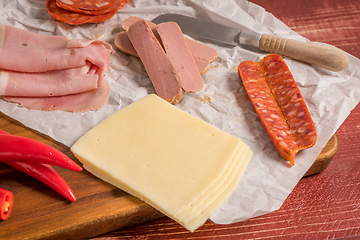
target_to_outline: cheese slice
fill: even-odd
[[[218,205],[219,208],[222,202],[228,197],[224,197],[224,193],[230,188],[235,185],[237,185],[238,180],[237,175],[241,175],[244,165],[245,167],[249,158],[241,156],[246,156],[250,152],[251,157],[251,152],[246,144],[243,143],[238,150],[236,156],[233,160],[235,163],[235,165],[227,170],[227,173],[223,175],[222,179],[221,179],[204,194],[193,203],[190,208],[176,216],[182,223],[187,223],[191,222],[194,218],[199,216],[200,214],[204,214],[205,209],[208,209],[210,205]],[[234,184],[232,183],[237,182]]]
[[[246,166],[250,160],[252,156],[252,152],[251,151],[247,151],[246,155],[243,156],[243,161],[241,165],[236,173],[234,178],[232,182],[230,182],[230,185],[222,192],[218,196],[214,201],[206,201],[207,206],[206,209],[202,210],[197,209],[197,213],[192,213],[192,215],[181,221],[180,220],[180,224],[181,224],[191,231],[195,230],[200,226],[205,223],[206,220],[211,217],[211,216],[221,205],[223,203],[228,199],[235,189],[241,178]],[[195,214],[199,213],[199,215]]]
[[[245,167],[250,149],[244,150],[244,143],[239,139],[177,108],[156,95],[152,94],[129,105],[113,114],[82,136],[71,148],[75,156],[84,164],[84,168],[103,180],[108,182],[141,199],[181,224],[192,232],[201,225],[218,207],[225,199],[223,194],[232,184],[236,185],[234,175],[241,176],[240,170]],[[192,223],[191,228],[187,227],[187,223]]]

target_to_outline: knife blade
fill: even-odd
[[[309,64],[333,71],[340,71],[344,69],[348,66],[349,60],[347,54],[342,50],[333,46],[301,41],[279,37],[274,35],[264,34],[258,33],[244,27],[242,29],[234,28],[206,20],[173,13],[159,15],[151,21],[156,24],[172,21],[177,23],[181,29],[183,33],[195,38],[201,38],[224,44],[231,46],[246,45],[252,46],[258,48],[262,51],[266,52],[275,53]]]

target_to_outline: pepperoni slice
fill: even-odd
[[[116,3],[117,0],[55,0],[59,3],[63,5],[66,5],[70,7],[84,10],[89,11],[100,10],[108,8],[112,5]]]
[[[98,15],[105,14],[107,13],[116,11],[123,7],[125,4],[129,2],[129,0],[122,0],[114,1],[114,3],[109,5],[107,8],[92,10],[86,10],[78,7],[78,6],[71,4],[67,4],[63,3],[66,1],[56,0],[56,5],[61,8],[74,12],[90,15]]]
[[[315,126],[313,122],[304,100],[288,67],[282,57],[277,54],[269,54],[259,63],[251,61],[244,61],[239,64],[238,71],[240,77],[258,116],[275,148],[282,157],[287,160],[293,165],[295,156],[299,150],[305,149],[311,147],[315,144],[317,137]]]
[[[102,22],[111,18],[117,11],[117,10],[105,14],[97,15],[91,15],[80,13],[73,12],[62,8],[59,8],[56,4],[56,0],[47,0],[47,10],[50,16],[55,19],[59,21],[67,23],[71,25],[80,25],[86,23],[97,23]]]

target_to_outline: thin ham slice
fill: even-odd
[[[106,68],[109,57],[113,50],[110,44],[97,40],[82,40],[84,41],[70,40],[64,36],[43,35],[20,29],[0,23],[0,68],[13,71],[24,72],[40,72],[81,67],[87,64],[88,61],[102,69]]]
[[[96,74],[89,72],[91,65],[90,61],[88,64],[82,67],[62,70],[58,70],[36,73],[16,72],[4,70],[0,72],[0,96],[7,96],[36,97],[40,97],[61,96],[83,92],[90,91],[97,88],[99,76]]]
[[[3,97],[3,99],[9,102],[17,103],[21,107],[25,107],[32,110],[54,111],[57,110],[73,112],[80,112],[93,111],[101,109],[106,103],[110,93],[110,87],[103,75],[103,70],[100,70],[95,73],[99,76],[98,86],[95,90],[69,95],[57,97]]]
[[[156,92],[158,96],[164,99],[169,102],[174,104],[181,100],[183,93],[182,89],[179,84],[176,74],[175,74],[168,58],[161,45],[153,33],[149,25],[143,19],[130,26],[129,31],[129,37],[145,68],[152,82]]]
[[[21,107],[25,107],[32,110],[38,110],[51,111],[58,110],[74,112],[82,112],[94,110],[98,110],[103,107],[106,103],[110,93],[110,87],[103,75],[108,71],[109,56],[114,52],[110,44],[99,40],[85,40],[69,39],[63,36],[53,36],[37,34],[9,26],[0,23],[0,96],[6,101],[16,103]]]

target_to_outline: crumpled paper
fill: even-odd
[[[209,42],[202,42],[218,50],[219,58],[211,64],[211,68],[203,77],[205,85],[203,90],[196,93],[186,93],[177,107],[241,139],[248,144],[254,153],[253,158],[247,167],[241,181],[232,196],[212,215],[211,220],[219,224],[227,224],[262,215],[278,209],[304,174],[316,159],[327,142],[347,117],[360,100],[360,89],[359,60],[349,54],[350,63],[348,67],[340,72],[333,72],[285,58],[305,100],[316,126],[318,137],[316,145],[309,149],[301,151],[296,157],[294,167],[289,167],[289,164],[278,155],[260,122],[247,96],[237,72],[238,63],[247,60],[257,61],[267,53],[248,49],[244,46],[226,47]],[[64,35],[70,38],[99,39],[109,42],[116,49],[113,43],[115,35],[121,31],[120,25],[123,20],[131,16],[136,16],[150,20],[163,13],[177,13],[210,20],[233,27],[244,26],[260,33],[268,33],[302,41],[307,41],[261,7],[244,0],[232,0],[226,1],[206,0],[163,0],[151,1],[133,0],[122,8],[113,18],[102,23],[73,26],[55,21],[47,14],[45,0],[2,0],[0,4],[0,21],[5,24],[43,34]],[[48,112],[29,110],[0,100],[0,111],[29,127],[37,130],[70,147],[83,134],[111,114],[125,106],[155,91],[139,59],[116,51],[111,57],[111,68],[106,77],[111,87],[110,97],[105,107],[98,111],[82,113],[72,113],[60,111]]]

